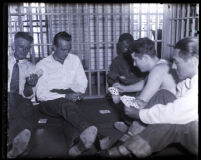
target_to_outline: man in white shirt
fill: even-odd
[[[28,61],[26,57],[30,50],[33,41],[33,37],[26,32],[17,32],[15,35],[13,48],[14,50],[14,54],[8,57],[8,126],[9,124],[8,130],[8,134],[9,142],[12,146],[11,150],[7,154],[7,158],[14,158],[24,152],[28,145],[31,135],[33,128],[33,123],[34,113],[33,106],[30,100],[34,97],[34,88],[37,82],[38,77],[35,73],[35,65]]]
[[[177,84],[177,99],[165,105],[161,104],[154,104],[151,108],[147,108],[140,110],[134,108],[130,109],[125,106],[125,114],[126,114],[135,119],[140,119],[143,123],[148,124],[145,130],[137,135],[130,138],[124,144],[117,147],[120,153],[126,155],[132,153],[138,157],[145,157],[150,155],[154,152],[160,151],[170,144],[174,143],[178,143],[185,147],[191,152],[197,155],[198,153],[198,72],[199,54],[198,56],[199,51],[198,38],[193,38],[190,37],[179,40],[175,46],[173,58],[174,61],[173,66],[177,71],[178,76],[181,81]]]
[[[42,70],[43,74],[38,81],[36,87],[36,91],[37,99],[40,103],[39,106],[39,110],[45,114],[55,117],[62,117],[69,122],[76,128],[81,132],[80,137],[81,143],[75,145],[70,148],[69,153],[70,156],[76,156],[80,155],[82,151],[91,147],[95,140],[97,135],[97,128],[90,123],[86,121],[84,116],[80,111],[76,103],[76,102],[80,100],[82,96],[85,92],[87,87],[87,80],[82,64],[79,59],[76,55],[70,53],[71,47],[71,35],[65,32],[60,32],[55,35],[54,39],[53,44],[54,53],[43,59],[37,63],[36,68]]]

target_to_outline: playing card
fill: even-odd
[[[42,119],[44,118],[38,120],[39,125],[40,124],[44,124],[48,122],[46,121],[49,119]]]
[[[99,113],[102,114],[107,114],[112,112],[109,110],[99,110]]]
[[[128,96],[124,95],[125,96],[121,96],[120,99],[124,104],[125,106],[130,107],[134,107],[138,109],[140,109],[140,108],[135,100],[135,97]]]
[[[113,87],[109,87],[108,90],[112,95],[119,95],[119,92],[117,88]]]

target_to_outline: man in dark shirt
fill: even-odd
[[[123,84],[126,85],[132,84],[137,82],[145,77],[145,74],[141,73],[138,68],[134,67],[133,66],[133,60],[131,56],[131,54],[133,51],[132,47],[133,49],[134,40],[132,35],[128,33],[124,33],[120,35],[117,45],[117,52],[118,56],[113,60],[111,65],[110,66],[110,70],[107,76],[108,76],[108,83],[110,87],[114,85],[113,84],[118,82]]]
[[[131,56],[132,51],[133,53],[133,48],[135,44],[135,42],[132,35],[128,33],[124,33],[120,35],[117,45],[117,52],[118,56],[113,60],[111,65],[110,66],[110,70],[107,76],[108,80],[108,84],[110,88],[111,87],[116,83],[119,83],[123,85],[128,85],[133,84],[143,79],[145,79],[145,75],[146,77],[147,73],[142,73],[138,68],[133,66],[133,60]],[[112,100],[113,102],[111,103],[120,115],[119,115],[122,120],[128,124],[129,124],[133,121],[131,121],[123,114],[123,108],[124,108],[122,103],[119,104],[120,101],[119,96],[118,96],[113,97],[112,95]],[[132,96],[136,96],[136,93],[124,93],[124,94]]]

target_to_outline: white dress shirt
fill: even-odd
[[[87,86],[88,81],[87,80],[82,64],[78,56],[69,53],[65,60],[63,64],[62,64],[54,59],[52,55],[49,56],[45,58],[38,62],[36,66],[37,70],[42,70],[44,74],[40,77],[36,86],[36,91],[37,97],[39,101],[43,101],[52,100],[60,98],[65,97],[65,94],[60,94],[52,92],[49,90],[56,89],[71,89],[75,92],[85,93]]]
[[[158,104],[155,105],[149,109],[144,109],[140,110],[139,114],[141,121],[147,124],[167,123],[172,124],[186,124],[192,121],[198,121],[198,74],[196,74],[192,79],[188,79],[184,80],[177,84],[177,99],[173,102],[166,105]]]
[[[24,90],[24,86],[26,81],[26,77],[31,76],[29,75],[35,73],[35,65],[27,60],[28,59],[23,59],[25,60],[19,60],[18,64],[19,68],[19,94],[23,96],[25,98],[26,98],[30,99],[34,97],[35,88],[33,88],[33,94],[31,96],[27,97],[25,97],[23,92]],[[9,56],[8,59],[8,92],[10,92],[10,86],[12,76],[13,68],[13,67],[16,62],[16,60],[14,56]]]

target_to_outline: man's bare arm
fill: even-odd
[[[144,80],[140,80],[140,81],[131,85],[128,85],[126,86],[119,83],[112,84],[114,85],[112,86],[118,88],[119,92],[122,92],[120,93],[125,92],[137,92],[142,90],[144,86],[145,81]]]
[[[161,85],[162,85],[165,75],[166,73],[167,75],[168,67],[163,64],[160,65],[158,65],[151,70],[148,76],[148,79],[146,84],[143,90],[139,96],[137,97],[140,99],[146,101],[144,102],[148,102],[155,93],[159,90]]]

